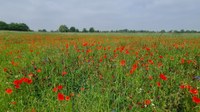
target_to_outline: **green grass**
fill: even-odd
[[[0,102],[0,111],[20,112],[23,111],[52,111],[95,112],[118,112],[135,111],[148,112],[155,111],[160,112],[167,111],[171,112],[184,111],[200,111],[200,106],[192,101],[193,94],[188,89],[180,89],[180,84],[189,85],[194,89],[198,90],[200,85],[198,79],[194,79],[195,76],[200,76],[200,41],[199,34],[177,34],[141,33],[83,33],[78,34],[74,33],[57,33],[13,32],[0,32]],[[13,83],[14,80],[21,79],[23,76],[32,80],[32,84],[22,83],[20,89],[16,89]],[[70,96],[70,101],[59,101],[57,97],[58,93],[62,93],[66,96]],[[63,89],[53,93],[53,89],[59,85],[63,85]],[[10,95],[4,91],[10,87],[13,91]],[[162,80],[159,74],[164,74],[168,80]],[[137,67],[132,74],[130,71],[136,63]],[[125,60],[125,66],[121,65],[121,60]],[[151,100],[150,104],[145,104],[145,100]],[[61,72],[68,72],[63,76]],[[199,98],[199,92],[195,95]],[[159,81],[161,86],[156,85]],[[180,62],[184,58],[184,63]],[[37,72],[39,68],[42,72]],[[158,57],[163,55],[163,58]],[[153,79],[148,78],[153,76]],[[11,103],[16,101],[16,104]],[[65,47],[67,43],[68,48]]]

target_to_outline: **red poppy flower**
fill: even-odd
[[[196,89],[190,89],[190,93],[194,94],[194,95],[198,94],[198,90]]]
[[[63,86],[61,85],[60,84],[57,88],[58,90],[62,90]]]
[[[146,51],[150,51],[150,48],[146,47]]]
[[[104,59],[100,58],[99,62],[102,62],[103,60]]]
[[[58,93],[57,97],[59,101],[61,101],[65,99],[65,97],[62,93]]]
[[[27,79],[29,80],[25,83],[30,84],[32,83],[32,79]]]
[[[196,97],[198,96],[193,96],[192,99],[194,103],[199,104],[200,102],[200,98]]]
[[[89,44],[86,42],[81,45],[86,46]]]
[[[180,85],[180,89],[184,89],[185,87],[185,85]]]
[[[159,58],[163,58],[164,57],[160,55]]]
[[[53,88],[53,92],[57,92],[59,90],[56,88],[57,87]]]
[[[8,88],[7,87],[6,92],[8,94],[10,94],[14,91],[12,89]]]
[[[148,80],[153,80],[153,77],[151,76],[147,77],[150,79]]]
[[[164,74],[160,74],[160,78],[163,80],[167,80],[167,78]]]
[[[15,85],[15,88],[18,89],[20,88],[20,85]]]
[[[185,61],[182,57],[181,62],[182,65],[183,63],[184,65]]]
[[[69,46],[67,43],[66,46],[67,50]]]
[[[41,69],[37,69],[37,72],[40,73],[41,71]]]
[[[24,77],[20,79],[22,81],[20,82],[24,82],[27,83],[29,79]]]
[[[13,105],[16,105],[16,102],[14,101],[10,103]]]
[[[121,60],[120,63],[121,66],[125,66],[126,62],[125,60]]]
[[[144,101],[144,104],[147,105],[151,104],[151,100],[148,100],[148,99]]]
[[[14,80],[13,84],[15,85],[19,85],[22,84],[23,80],[19,79],[21,80]]]
[[[7,72],[7,68],[2,69],[5,71],[3,72]]]
[[[153,60],[149,60],[147,61],[151,64],[154,64]]]
[[[62,76],[66,75],[68,73],[64,71],[62,72]]]
[[[161,85],[161,83],[159,82],[157,82],[157,86],[160,87]]]
[[[130,69],[130,74],[132,74],[137,68],[137,64],[134,64],[132,67],[131,71]]]
[[[189,90],[193,87],[189,85],[185,85],[185,89],[186,88]]]
[[[66,96],[65,100],[66,98],[66,101],[68,101],[70,100],[70,96]]]

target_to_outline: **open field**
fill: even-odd
[[[160,112],[177,112],[200,111],[200,34],[159,34],[149,33],[144,34],[140,33],[134,34],[130,33],[98,34],[77,33],[73,34],[49,33],[33,33],[11,32],[0,32],[0,112],[55,112],[71,112],[130,112],[153,112],[151,111]]]

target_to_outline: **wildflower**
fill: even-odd
[[[86,42],[81,45],[86,46],[89,44]]]
[[[53,92],[57,92],[59,90],[56,88],[57,87],[53,88]]]
[[[14,80],[13,84],[15,85],[19,85],[24,81],[22,80]]]
[[[160,87],[161,87],[161,83],[159,82],[157,82],[157,86]]]
[[[15,85],[15,88],[18,89],[20,88],[20,85]]]
[[[192,100],[194,103],[199,104],[200,102],[200,98],[196,97],[198,96],[194,96],[193,95]]]
[[[185,85],[185,89],[186,88],[189,90],[193,87],[189,85]]]
[[[160,78],[163,80],[167,80],[167,78],[164,74],[160,74]]]
[[[32,82],[32,80],[30,79],[28,79],[27,84],[31,84]]]
[[[7,87],[6,92],[8,94],[10,94],[14,91],[12,89],[8,88]]]
[[[121,66],[125,66],[126,62],[125,60],[121,60],[120,63]]]
[[[150,105],[151,104],[151,100],[148,100],[148,99],[144,101],[145,106],[146,105]]]
[[[66,96],[65,98],[68,102],[70,100],[70,96]]]
[[[153,60],[149,60],[147,61],[151,64],[154,64]]]
[[[58,90],[62,90],[63,86],[61,85],[60,84],[57,88]]]
[[[7,72],[7,68],[4,68],[3,71],[6,72]]]
[[[22,81],[28,84],[31,84],[32,82],[32,80],[27,78],[21,78]]]
[[[182,65],[183,63],[184,65],[185,61],[182,57],[181,62]]]
[[[69,46],[67,43],[66,46],[67,50]]]
[[[163,58],[164,57],[160,55],[159,58]]]
[[[40,73],[41,71],[41,69],[37,69],[37,72]]]
[[[16,102],[14,101],[10,103],[13,105],[16,105]]]
[[[184,89],[185,87],[185,85],[180,85],[180,89]]]
[[[146,47],[146,51],[150,51],[150,48]]]
[[[198,90],[196,89],[190,89],[190,93],[194,94],[194,95],[198,94]]]
[[[104,59],[100,58],[99,62],[102,62],[103,60]]]
[[[59,101],[61,101],[65,99],[65,97],[62,93],[58,93],[57,97]]]
[[[153,80],[153,77],[151,76],[147,77],[150,79],[148,80]]]
[[[62,76],[66,75],[68,73],[64,71],[62,72]]]

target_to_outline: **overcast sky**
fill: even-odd
[[[163,29],[167,30],[174,29],[189,29],[200,30],[200,0],[0,0],[0,20],[8,23],[13,22],[22,22],[27,24],[31,29],[36,30],[41,29],[54,30],[58,29],[59,25],[65,24],[69,27],[74,26],[82,30],[84,27],[88,28],[92,26],[96,29],[102,30],[121,29],[125,28],[139,30],[159,30]]]

